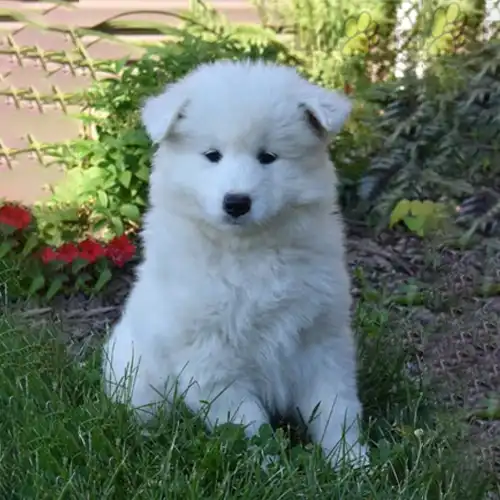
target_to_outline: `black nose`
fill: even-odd
[[[225,194],[223,201],[223,208],[226,213],[232,217],[237,218],[249,212],[251,208],[252,202],[251,198],[247,195],[243,194],[238,194]]]

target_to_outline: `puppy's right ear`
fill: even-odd
[[[305,111],[307,120],[311,127],[321,136],[326,136],[338,133],[347,119],[352,109],[352,103],[346,96],[336,91],[328,90],[312,84],[308,84],[306,92],[302,101],[301,106]]]
[[[167,87],[162,94],[148,98],[143,105],[141,112],[141,118],[145,128],[152,142],[156,144],[169,135],[177,121],[182,118],[182,113],[188,101],[180,95],[179,88],[175,85]]]

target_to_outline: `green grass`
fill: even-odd
[[[356,319],[362,335],[362,396],[367,412],[367,432],[372,442],[372,468],[368,471],[343,470],[336,475],[325,463],[317,449],[297,444],[291,447],[285,433],[279,431],[275,437],[267,430],[256,440],[264,451],[281,453],[281,465],[272,465],[266,473],[238,427],[228,425],[209,435],[199,420],[182,409],[181,405],[154,426],[149,437],[143,435],[125,408],[110,404],[101,394],[98,353],[91,353],[84,363],[77,363],[69,358],[64,347],[50,331],[31,330],[6,314],[0,316],[0,379],[3,386],[0,392],[0,499],[170,499],[293,499],[298,498],[407,500],[438,499],[485,499],[486,479],[475,471],[463,468],[447,423],[436,419],[425,390],[404,375],[406,356],[401,347],[401,332],[391,332],[388,312],[379,310],[376,304],[367,304],[359,308]]]

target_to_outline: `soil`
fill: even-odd
[[[417,289],[413,305],[398,306],[399,324],[407,330],[401,333],[410,339],[420,356],[419,370],[424,372],[441,403],[456,412],[467,426],[468,440],[483,465],[500,475],[500,238],[484,239],[471,250],[456,250],[405,236],[383,235],[380,239],[360,238],[350,239],[350,262],[363,268],[370,281],[379,289],[382,282],[396,296],[405,296],[409,287]]]
[[[470,250],[457,250],[435,242],[425,242],[414,237],[393,232],[373,237],[353,228],[348,240],[348,261],[353,273],[353,295],[357,300],[361,293],[361,281],[379,291],[384,289],[392,308],[397,310],[398,323],[403,335],[408,338],[419,355],[417,365],[408,368],[419,375],[424,373],[440,400],[462,418],[468,430],[470,443],[484,465],[500,473],[500,238],[484,238]],[[96,346],[119,316],[121,307],[133,281],[132,269],[128,268],[110,284],[104,297],[89,299],[83,296],[58,299],[51,307],[26,310],[22,313],[31,323],[58,322],[71,352],[80,357],[90,346]],[[487,409],[495,404],[497,409],[489,416]]]

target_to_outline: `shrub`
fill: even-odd
[[[412,201],[404,199],[399,201],[392,211],[390,219],[390,228],[402,222],[406,228],[416,235],[423,237],[440,229],[444,226],[444,222],[449,218],[449,213],[446,206],[441,203],[435,203],[428,200],[423,201],[415,200]]]
[[[303,53],[308,72],[312,79],[325,86],[341,86],[346,79],[355,85],[358,89],[366,87],[374,78],[379,78],[388,72],[395,55],[389,48],[394,27],[397,2],[390,3],[379,0],[353,0],[349,2],[341,2],[334,0],[261,0],[256,2],[259,6],[264,25],[278,25],[292,36],[294,47]]]
[[[403,199],[422,199],[455,201],[474,194],[478,186],[487,184],[491,187],[500,185],[500,120],[500,42],[480,46],[469,54],[446,57],[437,61],[422,80],[410,77],[403,81],[383,83],[376,86],[365,97],[374,104],[379,104],[383,110],[381,115],[372,115],[373,144],[378,145],[369,153],[372,160],[360,183],[359,193],[364,202],[363,208],[369,210],[386,225],[397,202]]]

